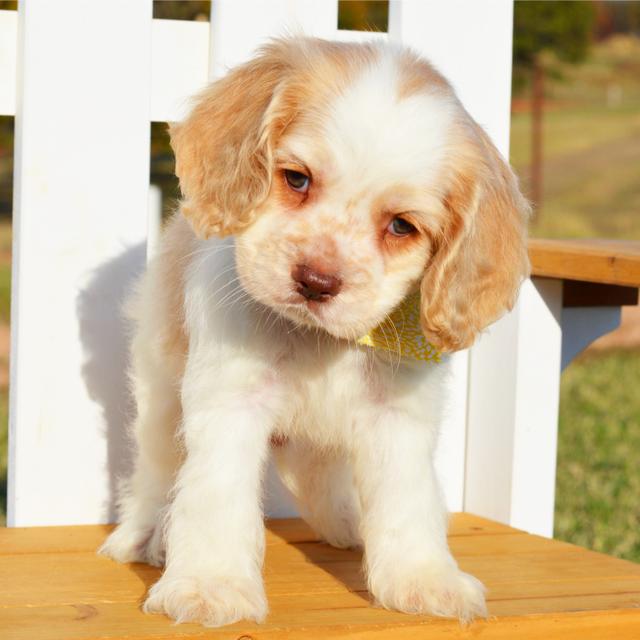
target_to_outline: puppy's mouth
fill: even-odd
[[[312,297],[308,297],[294,290],[285,301],[281,303],[278,310],[282,315],[301,325],[314,329],[319,329],[333,337],[339,339],[353,340],[357,336],[367,332],[365,330],[358,334],[360,328],[344,322],[344,307],[340,303],[339,296],[316,299]]]
[[[296,290],[289,295],[283,304],[287,309],[301,314],[306,317],[312,318],[320,322],[324,319],[328,310],[333,304],[333,299],[320,294],[306,294],[300,291]]]
[[[334,334],[331,330],[331,318],[328,317],[331,308],[335,306],[335,300],[333,297],[320,294],[300,291],[296,288],[289,293],[286,297],[278,302],[279,311],[284,315],[313,328],[320,328],[328,332]]]

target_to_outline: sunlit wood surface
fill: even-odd
[[[563,240],[529,239],[529,254],[531,261],[533,274],[537,276],[590,282],[640,288],[640,241],[622,241],[591,239],[587,240]]]
[[[159,570],[145,565],[121,565],[94,554],[110,527],[92,526],[0,530],[0,637],[4,640],[146,639],[165,640],[188,637],[253,640],[346,638],[407,639],[498,638],[506,640],[526,638],[618,639],[640,639],[640,566],[560,542],[543,539],[472,515],[458,514],[451,522],[450,544],[462,568],[480,578],[488,588],[490,619],[463,628],[455,621],[390,612],[374,607],[363,583],[360,553],[335,549],[315,540],[313,533],[299,520],[270,521],[268,528],[265,576],[271,611],[265,624],[240,623],[222,630],[206,629],[193,624],[176,626],[164,616],[142,614],[138,608],[148,587],[159,577]]]

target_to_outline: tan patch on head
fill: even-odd
[[[376,57],[378,51],[372,46],[329,42],[311,38],[294,38],[273,41],[253,60],[232,70],[227,76],[211,85],[197,98],[193,110],[184,122],[171,127],[171,139],[176,157],[176,170],[184,197],[182,210],[199,236],[224,235],[238,232],[252,223],[260,207],[269,195],[274,175],[274,153],[276,144],[283,134],[294,122],[301,121],[309,127],[334,96],[348,84],[354,73]]]
[[[436,90],[447,92],[451,92],[450,85],[440,73],[428,63],[413,52],[409,50],[404,50],[399,57],[398,62],[399,76],[397,94],[399,99],[401,100],[422,92],[430,92]]]

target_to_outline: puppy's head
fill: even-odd
[[[528,208],[518,189],[516,179],[486,135],[461,106],[447,82],[425,62],[405,50],[379,46],[332,43],[313,39],[290,39],[269,44],[256,59],[236,69],[202,93],[187,121],[172,128],[171,134],[184,201],[182,209],[199,236],[236,234],[236,265],[244,288],[256,299],[299,323],[322,328],[336,337],[355,339],[379,324],[411,291],[421,290],[423,333],[437,347],[447,352],[470,346],[478,332],[513,305],[520,283],[529,271],[524,240]]]

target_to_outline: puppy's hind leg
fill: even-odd
[[[133,434],[137,448],[134,470],[131,476],[121,484],[119,495],[119,525],[102,546],[98,552],[121,562],[145,562],[158,566],[164,563],[163,521],[170,491],[172,487],[179,462],[178,446],[175,440],[175,433],[181,414],[179,397],[173,381],[166,370],[156,368],[154,372],[147,371],[144,376],[139,369],[134,376],[134,383],[138,414],[133,426]]]
[[[274,457],[281,477],[285,485],[293,493],[301,515],[319,536],[334,547],[343,548],[359,547],[362,543],[359,532],[360,518],[360,505],[353,478],[351,468],[345,455],[333,450],[320,449],[305,441],[291,439],[286,444],[274,448]]]

